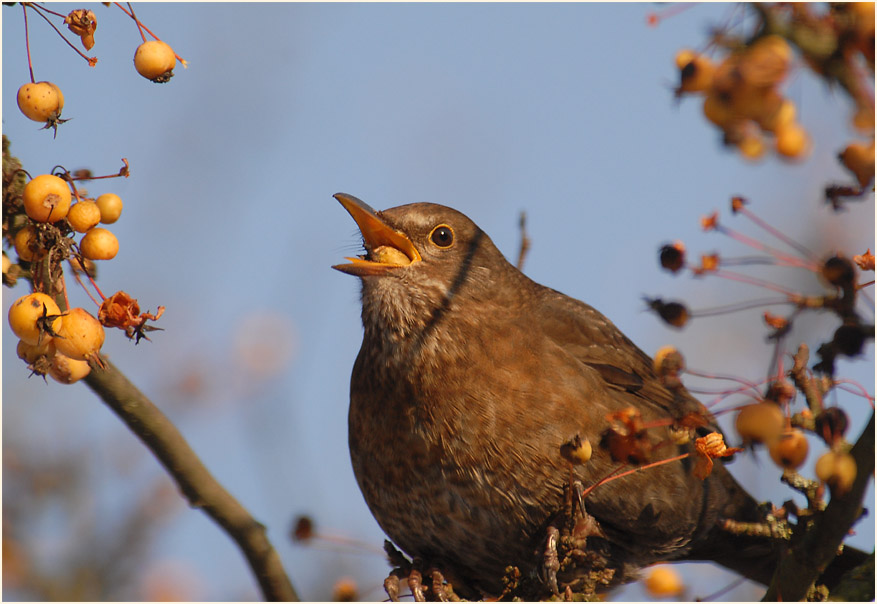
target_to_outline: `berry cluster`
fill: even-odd
[[[140,313],[136,301],[122,291],[106,299],[93,281],[94,261],[114,259],[119,249],[118,240],[110,231],[96,225],[115,223],[121,215],[122,202],[118,195],[106,193],[94,200],[86,197],[87,192],[73,184],[77,178],[98,178],[85,171],[80,177],[67,173],[38,175],[19,187],[15,181],[22,170],[18,169],[4,179],[4,237],[17,253],[18,263],[14,265],[4,252],[3,276],[6,283],[11,286],[19,276],[29,277],[35,284],[52,284],[44,290],[57,292],[57,299],[39,290],[21,297],[11,306],[8,316],[10,327],[19,339],[18,354],[34,373],[51,376],[61,383],[72,383],[88,375],[91,365],[101,365],[99,353],[104,340],[104,326],[122,328],[130,338],[144,337],[145,320],[158,318],[158,314]],[[76,280],[81,284],[79,273],[84,273],[104,300],[97,318],[81,307],[69,308],[61,263],[69,259]],[[84,233],[78,244],[73,239],[76,233]],[[127,175],[127,162],[120,173],[112,176]],[[66,311],[61,310],[58,302],[63,300]]]
[[[136,71],[145,78],[157,83],[166,83],[171,79],[178,59],[186,67],[186,62],[177,56],[168,44],[160,40],[136,18],[132,9],[115,4],[135,21],[143,41],[136,49],[134,56],[134,63]],[[28,42],[28,59],[32,81],[21,86],[18,91],[17,102],[22,113],[31,120],[44,123],[44,128],[50,128],[57,134],[57,126],[68,120],[60,119],[64,104],[64,95],[56,84],[46,81],[36,82],[33,75],[33,68],[30,64],[29,41]],[[74,34],[80,36],[80,41],[85,50],[90,50],[95,44],[94,36],[97,26],[97,20],[93,11],[85,9],[75,9],[65,16],[39,4],[24,3],[25,27],[25,36],[28,40],[27,10],[33,10],[51,24],[50,16],[63,18],[63,23]],[[56,32],[79,54],[92,66],[97,65],[97,58],[84,56],[70,41],[65,38],[58,28],[52,25]],[[155,40],[146,40],[147,32]]]
[[[793,309],[786,317],[766,311],[763,319],[770,332],[769,339],[776,343],[777,368],[765,384],[739,379],[740,387],[722,393],[711,406],[732,395],[745,395],[750,402],[723,411],[736,411],[735,429],[745,444],[765,446],[773,462],[785,471],[792,472],[804,464],[809,451],[808,432],[821,438],[830,449],[817,460],[814,470],[816,478],[838,496],[849,491],[857,475],[856,462],[844,437],[848,423],[847,415],[839,406],[827,404],[826,395],[834,389],[860,394],[873,404],[873,398],[861,387],[847,388],[843,380],[834,380],[836,356],[854,357],[861,354],[868,340],[874,340],[874,325],[860,316],[856,306],[862,289],[875,283],[861,281],[857,269],[873,272],[874,257],[869,250],[850,259],[838,254],[821,259],[752,212],[743,197],[733,197],[730,204],[733,214],[746,217],[796,252],[788,253],[724,225],[716,212],[700,221],[706,230],[723,234],[764,254],[734,258],[714,253],[701,256],[699,264],[688,264],[685,245],[681,241],[664,245],[659,252],[660,265],[673,274],[688,269],[693,275],[719,277],[760,287],[777,294],[777,298],[727,306],[712,310],[690,311],[683,303],[648,300],[650,307],[668,324],[679,328],[686,322],[675,320],[680,316],[695,318],[772,304],[787,304]],[[809,351],[803,344],[793,356],[792,369],[784,370],[784,343],[796,318],[805,311],[831,311],[842,321],[830,340],[821,344],[817,351],[821,360],[810,371],[807,367]],[[775,282],[757,279],[731,268],[766,263],[809,270],[817,275],[825,286],[825,294],[804,296]],[[668,387],[677,387],[682,373],[710,377],[686,369],[680,355],[674,348],[660,350],[655,361],[656,371]],[[791,412],[798,393],[803,394],[807,407],[796,413]]]
[[[851,124],[871,140],[866,143],[852,143],[840,156],[841,163],[853,174],[860,186],[858,190],[831,190],[834,195],[858,195],[874,178],[874,116],[873,83],[868,82],[869,72],[862,67],[866,64],[873,79],[875,22],[874,3],[831,3],[825,9],[804,3],[753,4],[748,8],[756,14],[754,29],[739,36],[723,28],[715,32],[708,48],[722,52],[722,59],[715,61],[705,54],[688,49],[680,50],[676,56],[679,79],[675,95],[698,94],[704,96],[703,109],[704,116],[722,131],[724,142],[738,150],[743,157],[753,160],[761,158],[770,146],[781,158],[795,160],[805,157],[810,147],[810,137],[797,120],[797,108],[793,101],[783,95],[781,88],[794,68],[805,67],[830,85],[842,87],[856,105]]]
[[[722,130],[725,143],[737,148],[744,158],[757,159],[763,156],[770,140],[776,152],[782,157],[791,159],[806,156],[810,143],[806,130],[796,121],[797,110],[794,102],[783,96],[780,87],[788,75],[793,56],[792,49],[784,38],[777,35],[767,35],[738,51],[728,54],[718,65],[706,56],[687,49],[677,52],[676,63],[680,71],[680,82],[676,94],[696,93],[704,95],[703,112],[706,118]]]

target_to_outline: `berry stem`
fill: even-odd
[[[747,236],[721,224],[717,223],[714,227],[717,231],[748,246],[771,255],[780,263],[790,266],[802,267],[815,272],[818,270],[813,262],[809,262],[787,254],[769,246],[764,244],[757,240]]]
[[[143,42],[147,42],[144,32],[145,27],[136,17],[134,13],[133,7],[130,2],[127,2],[128,7],[129,11],[129,15],[135,22],[137,26]],[[149,33],[155,37],[150,31]]]
[[[769,305],[788,304],[792,304],[792,301],[785,299],[767,298],[769,299],[759,299],[746,302],[736,303],[728,305],[695,311],[690,312],[692,318],[718,315],[723,314],[756,308]]]
[[[27,5],[26,3],[22,3],[23,14],[24,18],[25,37],[26,51],[29,71],[30,75],[31,83],[35,83],[33,71],[31,55],[29,45],[29,29],[28,24]]]
[[[31,8],[51,26],[67,45],[88,62],[89,66],[94,66],[97,62],[96,57],[88,57],[77,48],[74,44],[70,42],[56,26],[50,21],[46,15],[41,12],[41,10],[47,10],[37,5],[29,3],[22,6],[27,6]]]
[[[80,286],[85,291],[88,296],[96,305],[100,306],[101,304],[94,297],[82,281],[79,276],[78,272],[74,268],[73,273],[75,279]],[[86,274],[84,262],[79,262]]]
[[[776,238],[785,243],[799,252],[805,257],[813,261],[815,256],[811,251],[801,244],[795,241],[762,219],[752,212],[742,204],[737,208],[737,212],[741,213],[758,226]]]
[[[63,19],[66,15],[53,11],[49,9],[43,4],[31,3],[27,3],[34,7],[53,15]]]
[[[143,30],[156,40],[160,41],[161,39],[150,30],[146,25],[141,22],[134,16],[133,9],[130,12],[118,2],[112,3],[137,22],[138,28],[142,28],[140,32],[144,42],[146,41]],[[174,54],[176,59],[185,67],[187,63],[184,59],[174,52]],[[130,9],[131,8],[130,3],[128,3]]]
[[[791,298],[798,295],[796,293],[779,286],[774,283],[752,277],[731,271],[717,270],[713,273],[717,276],[744,283],[760,287],[783,294]]]

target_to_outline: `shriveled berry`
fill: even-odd
[[[863,326],[855,323],[848,323],[840,326],[835,332],[833,337],[832,344],[835,350],[840,353],[850,357],[860,355],[867,338],[866,332]],[[871,330],[871,336],[873,339],[873,327]]]
[[[674,273],[683,268],[685,261],[685,246],[680,242],[676,242],[672,244],[666,244],[661,247],[659,254],[660,263],[662,267]]]
[[[822,267],[822,275],[829,283],[838,287],[846,287],[852,285],[855,279],[855,269],[853,263],[847,258],[840,256],[833,256],[825,261]]]
[[[658,314],[660,318],[670,325],[679,328],[683,327],[687,322],[690,316],[687,307],[678,302],[664,302],[660,299],[647,299],[650,308]]]
[[[843,438],[848,426],[848,418],[846,413],[839,407],[827,407],[815,417],[815,432],[832,448],[837,441]]]

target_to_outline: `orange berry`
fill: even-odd
[[[779,154],[788,158],[800,158],[808,152],[810,144],[809,137],[805,129],[794,121],[776,130],[776,149]]]
[[[769,446],[769,453],[772,459],[779,467],[787,469],[794,469],[800,467],[804,462],[807,456],[809,446],[805,435],[799,429],[791,429],[783,432],[778,440],[773,441]]]
[[[682,593],[684,586],[680,577],[676,570],[668,566],[655,566],[644,580],[644,585],[649,594],[653,597],[670,597],[677,596]]]
[[[736,430],[744,440],[756,442],[770,443],[779,438],[785,426],[785,418],[779,406],[771,402],[764,401],[743,407],[738,414],[735,423]]]
[[[875,169],[875,148],[873,139],[868,145],[856,142],[850,144],[839,154],[839,158],[842,164],[854,174],[861,187],[865,187],[874,179]]]
[[[875,127],[875,112],[873,106],[861,105],[857,107],[857,108],[852,117],[852,123],[855,128],[865,134],[871,134],[873,135]]]
[[[19,88],[17,98],[18,105],[23,114],[31,120],[41,122],[54,122],[59,118],[64,105],[64,98],[59,88],[54,83],[44,81],[36,83],[27,83]]]
[[[119,219],[123,208],[123,203],[121,199],[118,195],[111,193],[107,193],[97,197],[96,204],[100,211],[101,217],[100,222],[106,224],[111,224],[115,222]]]
[[[332,591],[332,600],[336,602],[351,602],[360,600],[356,582],[352,578],[346,577],[342,577],[334,584]]]
[[[85,258],[93,260],[109,260],[117,255],[119,248],[119,243],[116,237],[109,230],[99,227],[95,227],[88,231],[83,237],[80,243],[80,250]]]
[[[159,83],[167,82],[173,75],[172,71],[176,63],[176,58],[173,50],[167,43],[157,40],[144,42],[136,50],[134,60],[135,67],[139,74],[146,78]]]
[[[854,458],[847,452],[832,451],[825,452],[817,461],[814,470],[818,479],[826,483],[831,490],[833,495],[842,495],[849,491],[856,477],[857,467]]]
[[[19,230],[16,234],[14,240],[14,246],[20,260],[28,262],[38,261],[45,256],[46,251],[39,247],[36,228],[33,225],[29,224]]]
[[[22,340],[29,344],[35,345],[51,335],[46,333],[46,327],[41,319],[45,316],[60,315],[60,310],[56,302],[49,295],[38,292],[21,297],[13,303],[9,310],[8,319],[12,331]],[[57,332],[60,327],[61,318],[57,318],[51,322],[51,330]]]
[[[101,221],[101,213],[99,208],[96,203],[92,201],[85,200],[76,203],[71,206],[68,212],[67,219],[73,229],[78,232],[83,233],[96,226]]]
[[[677,64],[680,70],[680,82],[679,91],[690,92],[701,92],[706,90],[711,86],[715,71],[715,66],[709,58],[703,55],[692,55],[687,62],[680,65],[681,60],[687,56],[686,51],[682,51],[677,56]]]
[[[48,369],[48,374],[59,383],[66,384],[71,384],[85,377],[90,373],[91,369],[87,361],[70,358],[57,352],[51,359]]]
[[[25,211],[30,218],[38,222],[48,222],[53,223],[65,217],[69,209],[72,197],[70,189],[63,179],[50,174],[43,174],[32,179],[25,186],[22,196]]]
[[[704,116],[711,122],[721,128],[723,128],[734,120],[736,117],[728,104],[715,94],[708,94],[704,100],[703,109]]]
[[[105,336],[103,327],[98,320],[82,308],[72,308],[62,316],[55,340],[55,345],[58,352],[73,359],[84,360],[96,357],[104,341]]]

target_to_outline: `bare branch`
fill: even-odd
[[[93,369],[85,380],[91,389],[108,405],[151,451],[168,471],[192,506],[201,509],[231,536],[245,555],[266,599],[270,601],[298,601],[298,596],[283,568],[279,556],[266,536],[266,530],[209,472],[171,421],[110,362],[105,357],[106,370]]]

